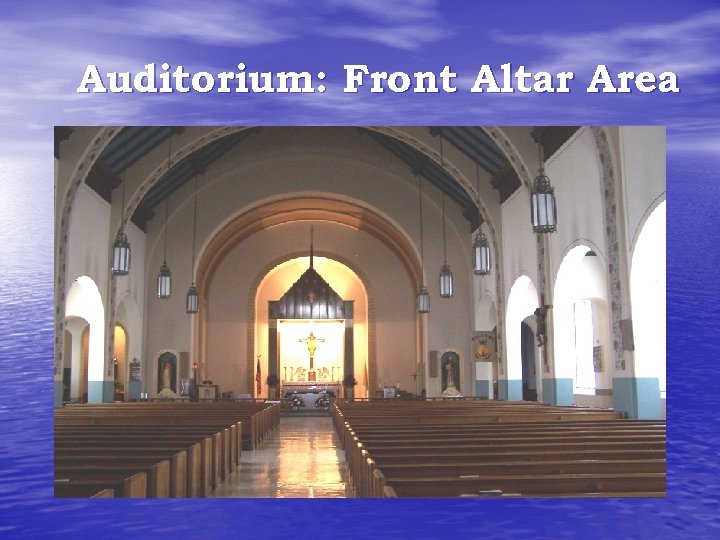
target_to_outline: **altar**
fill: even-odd
[[[340,381],[321,382],[299,381],[294,382],[288,381],[282,381],[281,385],[283,397],[287,392],[302,393],[315,393],[326,392],[330,394],[334,397],[338,397],[342,386]]]
[[[291,411],[302,411],[325,410],[329,409],[331,400],[337,398],[340,394],[341,384],[339,381],[321,382],[316,382],[304,381],[300,382],[282,381],[281,390],[281,395],[287,402]]]

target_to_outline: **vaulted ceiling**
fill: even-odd
[[[106,147],[94,165],[86,180],[87,184],[110,203],[113,191],[121,184],[125,171],[147,154],[162,144],[169,151],[167,138],[183,132],[183,127],[133,127],[125,127]],[[146,194],[132,217],[133,222],[142,230],[146,230],[147,221],[153,217],[157,205],[188,181],[205,170],[215,161],[263,128],[259,127],[236,132],[219,139],[197,150],[177,163],[158,180]],[[428,127],[431,135],[441,137],[443,143],[452,145],[488,173],[492,187],[497,190],[501,202],[508,198],[522,184],[503,153],[481,127],[470,126],[458,127]],[[476,205],[460,184],[444,167],[404,142],[374,130],[358,128],[409,167],[413,174],[421,175],[459,205],[472,231],[481,223]],[[576,131],[578,127],[535,127],[531,133],[535,141],[543,145],[545,156],[549,157]],[[72,127],[55,127],[55,153],[59,156],[62,141],[71,135]]]

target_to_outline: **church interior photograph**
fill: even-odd
[[[55,497],[664,497],[666,468],[665,212],[666,180],[665,128],[657,126],[420,126],[405,127],[131,126],[56,126],[55,131],[55,326],[54,393]]]

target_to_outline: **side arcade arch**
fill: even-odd
[[[659,409],[666,394],[666,247],[666,204],[663,200],[648,216],[639,234],[633,251],[630,281],[631,291],[634,350],[634,376],[640,398],[637,403],[638,415],[645,418],[658,418],[664,416],[664,412]]]
[[[553,296],[554,350],[555,354],[554,371],[558,404],[572,404],[580,400],[583,405],[610,406],[606,398],[598,400],[580,396],[598,396],[600,389],[609,389],[612,370],[607,364],[605,357],[612,358],[612,345],[610,341],[609,313],[607,295],[608,286],[605,269],[606,263],[594,248],[581,242],[569,250],[561,262],[558,272]]]
[[[534,314],[539,305],[538,298],[538,293],[535,285],[527,275],[521,275],[516,279],[511,288],[508,299],[506,319],[506,330],[507,364],[506,379],[498,379],[499,387],[499,399],[521,400],[523,396],[522,326],[523,321]]]
[[[65,327],[73,334],[71,351],[72,367],[76,374],[73,378],[76,382],[73,386],[78,389],[77,397],[82,398],[85,381],[80,383],[79,375],[81,371],[81,354],[77,347],[81,344],[81,337],[76,338],[76,334],[83,331],[86,325],[79,325],[72,319],[81,319],[86,322],[89,334],[87,353],[87,401],[93,403],[99,403],[112,400],[112,381],[108,381],[104,369],[104,345],[105,323],[104,308],[101,296],[97,286],[93,280],[87,276],[79,276],[72,284],[67,294],[67,301],[65,307]]]

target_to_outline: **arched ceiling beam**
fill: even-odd
[[[356,203],[323,196],[314,197],[295,197],[262,204],[236,216],[221,228],[209,241],[203,251],[197,266],[197,282],[201,296],[207,297],[208,289],[214,275],[222,261],[232,249],[252,235],[268,228],[281,224],[303,221],[325,221],[343,225],[367,232],[387,246],[398,258],[406,269],[415,287],[419,287],[422,281],[419,255],[411,242],[399,229],[373,210],[362,206]]]

